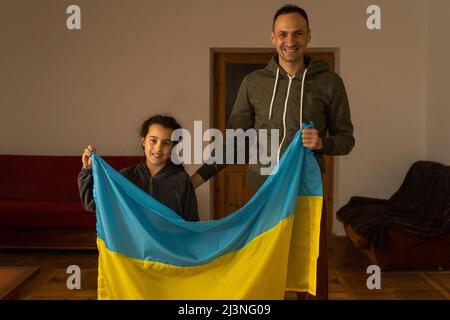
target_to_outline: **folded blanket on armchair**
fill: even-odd
[[[440,235],[448,231],[450,227],[450,167],[432,161],[417,161],[409,169],[403,182],[398,191],[386,200],[361,197],[353,197],[348,204],[338,210],[337,216],[345,225],[350,224],[354,231],[366,239],[368,243],[378,248],[382,247],[384,242],[384,232],[387,227],[392,227],[410,234],[427,237],[432,237]]]

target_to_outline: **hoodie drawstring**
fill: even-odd
[[[279,161],[281,146],[283,145],[286,135],[286,115],[288,102],[291,84],[292,84],[292,80],[293,80],[295,76],[292,76],[288,75],[289,79],[288,87],[286,97],[284,106],[283,119],[283,137],[277,153],[277,161]]]
[[[288,75],[289,79],[288,87],[284,106],[283,119],[283,137],[277,153],[277,161],[279,161],[281,149],[284,143],[286,136],[286,117],[288,101],[290,92],[290,88],[295,75],[293,76]],[[300,131],[302,128],[302,120],[303,106],[304,88],[305,78],[308,70],[307,67],[303,73],[301,85],[300,108]],[[273,105],[276,94],[277,86],[279,78],[279,66],[277,69],[275,82],[269,112],[269,121],[272,115]]]
[[[304,85],[306,74],[308,70],[309,69],[305,69],[304,73],[303,74],[301,88],[300,105],[300,117],[299,121],[300,125],[300,130],[302,130],[302,121],[303,105],[303,101]]]
[[[270,106],[269,115],[269,121],[271,118],[272,114],[272,110],[275,96],[277,87],[277,85],[279,77],[279,66],[277,69],[275,81],[274,87],[273,89],[273,93]]]

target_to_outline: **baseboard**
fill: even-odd
[[[0,228],[0,249],[61,249],[65,250],[69,249],[84,250],[96,250],[96,232],[95,228],[15,228]]]

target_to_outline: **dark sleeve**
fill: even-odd
[[[80,196],[81,201],[83,206],[85,210],[90,212],[95,213],[95,203],[93,195],[93,186],[94,182],[93,180],[92,169],[81,169],[78,178],[78,185]],[[130,168],[123,168],[120,172],[123,176],[127,178],[128,180],[133,181],[130,177]]]
[[[328,126],[329,136],[323,140],[323,153],[329,155],[347,155],[353,148],[355,143],[355,139],[353,135],[354,128],[351,120],[351,116],[349,104],[344,84],[341,78],[339,76],[337,83],[332,99],[330,108],[328,114]]]
[[[248,91],[248,76],[246,76],[242,82],[236,99],[229,119],[227,125],[227,129],[241,129],[245,131],[254,126],[254,122],[255,118],[254,109],[250,102]],[[225,163],[226,145],[223,146],[223,153],[224,159],[223,164],[204,164],[195,172],[200,175],[204,181],[208,180],[227,166]],[[234,146],[235,163],[236,163],[237,147],[236,140]],[[246,159],[248,156],[248,150],[246,150]]]
[[[81,201],[84,208],[87,211],[95,213],[95,204],[93,196],[93,177],[91,169],[81,169],[78,178],[78,185],[80,196]]]
[[[182,198],[182,210],[181,215],[184,220],[189,221],[199,221],[198,210],[197,200],[195,191],[190,178],[186,173],[185,186]]]

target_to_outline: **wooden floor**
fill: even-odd
[[[367,275],[365,270],[371,263],[361,252],[357,250],[346,237],[330,237],[328,258],[329,270],[329,299],[333,300],[350,299],[427,299],[450,300],[450,270],[435,271],[381,272],[381,290],[369,290],[366,286]],[[40,266],[40,275],[24,288],[22,298],[27,299],[96,299],[97,277],[97,261],[98,255],[96,251],[80,250],[61,251],[37,250],[0,250],[0,266]],[[68,290],[66,284],[68,276],[66,270],[69,265],[78,265],[81,269],[81,290]]]
[[[377,289],[369,290],[366,285],[367,279],[370,275],[366,273],[367,267],[373,264],[362,252],[355,248],[351,241],[345,237],[333,237],[329,238],[328,251],[329,275],[329,299],[334,300],[339,300],[343,299],[350,300],[410,300],[414,299],[423,300],[450,300],[450,270],[410,271],[387,271],[381,273],[381,289]]]

